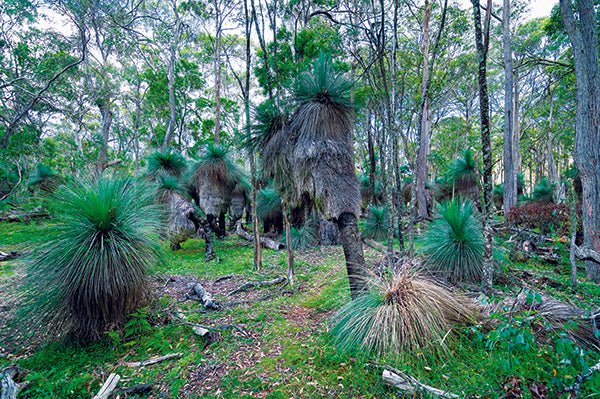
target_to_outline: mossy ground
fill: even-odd
[[[449,353],[441,356],[424,353],[401,354],[389,359],[375,359],[361,353],[339,353],[328,334],[328,323],[334,311],[349,299],[342,251],[338,246],[296,252],[296,282],[294,287],[264,288],[258,292],[237,295],[235,299],[252,298],[255,302],[225,308],[215,312],[203,312],[199,303],[154,290],[160,294],[144,308],[133,314],[121,330],[108,333],[106,341],[85,347],[58,342],[7,348],[0,343],[0,368],[16,363],[23,369],[25,386],[21,391],[21,398],[90,398],[109,374],[115,372],[122,377],[120,387],[152,382],[153,392],[140,396],[148,398],[305,398],[328,397],[353,398],[397,398],[397,391],[381,384],[381,364],[387,364],[411,374],[426,384],[472,398],[541,397],[561,397],[561,388],[574,382],[574,377],[599,359],[599,352],[582,350],[559,333],[549,332],[540,338],[538,321],[534,314],[497,314],[497,327],[489,332],[477,326],[460,329],[449,346]],[[165,261],[150,271],[154,287],[173,285],[171,277],[178,281],[197,278],[204,282],[212,282],[220,276],[235,274],[235,282],[269,279],[286,273],[286,253],[265,250],[263,270],[253,271],[251,246],[232,235],[216,244],[217,261],[203,262],[204,246],[200,240],[188,240],[180,251],[172,252],[165,243]],[[561,243],[556,243],[562,257],[560,264],[551,266],[539,261],[517,262],[507,261],[503,266],[507,274],[525,280],[530,287],[587,309],[600,307],[600,286],[585,281],[583,273],[578,288],[570,289],[568,257]],[[52,236],[52,224],[47,221],[28,224],[0,224],[0,250],[28,250]],[[176,311],[183,313],[189,321],[206,325],[237,324],[242,330],[223,330],[221,339],[207,345],[206,339],[194,335],[190,326],[179,322],[171,315]],[[23,272],[23,261],[0,262],[0,307],[5,306],[2,292],[16,283]],[[128,367],[123,363],[176,352],[182,357],[142,368]],[[600,397],[600,375],[585,383],[580,397]],[[522,290],[515,286],[498,286],[507,296]],[[227,302],[230,298],[215,292],[217,299]],[[370,262],[380,255],[367,251]],[[537,396],[536,392],[547,392],[546,396]]]

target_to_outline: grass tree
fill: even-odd
[[[148,158],[147,171],[147,175],[155,179],[160,173],[166,173],[178,177],[183,176],[187,168],[187,163],[185,158],[179,153],[168,149],[164,151],[154,151]]]
[[[388,229],[388,212],[387,207],[381,206],[369,205],[367,212],[366,221],[363,233],[365,237],[371,238],[377,240],[383,240],[387,237]]]
[[[483,273],[483,240],[481,222],[475,218],[473,202],[455,199],[439,205],[437,215],[422,238],[422,244],[421,253],[425,260],[425,266],[432,271],[443,275],[453,281],[480,281]]]
[[[43,245],[29,263],[26,284],[30,299],[27,317],[59,336],[66,335],[79,341],[100,340],[106,330],[121,323],[126,315],[140,305],[146,295],[146,270],[158,261],[160,252],[158,241],[160,224],[160,207],[154,204],[153,192],[144,185],[131,179],[102,178],[95,180],[77,180],[59,189],[53,199],[56,224],[53,228],[56,233],[47,243]]]
[[[31,187],[39,187],[40,190],[49,193],[53,192],[57,188],[60,183],[60,176],[55,173],[50,167],[42,163],[38,163],[32,172],[29,177],[28,185]]]
[[[452,186],[453,197],[458,196],[469,199],[475,202],[479,201],[478,177],[477,164],[472,149],[467,149],[457,158],[450,164],[446,177],[447,182]]]
[[[281,197],[278,191],[272,186],[267,186],[259,191],[257,197],[257,215],[263,222],[263,227],[265,234],[272,230],[280,234],[283,230],[283,219]]]
[[[302,74],[295,85],[294,94],[297,107],[287,123],[280,123],[263,136],[263,170],[273,178],[285,201],[292,207],[300,206],[310,200],[327,219],[337,223],[344,252],[352,297],[356,297],[366,290],[364,254],[357,224],[361,201],[359,184],[356,174],[350,137],[353,119],[353,105],[351,99],[352,83],[343,74],[336,72],[324,54],[320,54],[310,70]]]
[[[163,172],[158,175],[157,180],[157,202],[165,206],[165,213],[164,217],[166,228],[163,229],[163,233],[170,242],[171,250],[177,250],[181,248],[181,243],[191,237],[200,228],[201,222],[201,218],[188,195],[186,189],[177,177]]]
[[[225,235],[225,215],[229,207],[234,189],[244,178],[243,172],[230,157],[227,149],[217,145],[209,145],[205,152],[193,166],[191,171],[190,182],[196,194],[196,200],[200,209],[204,212],[206,218],[205,229],[206,251],[205,259],[210,260],[214,258],[214,245],[212,237],[215,230],[221,235]],[[215,226],[218,220],[218,227]]]

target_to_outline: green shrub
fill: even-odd
[[[540,181],[535,187],[532,193],[531,197],[531,201],[546,203],[552,203],[554,202],[553,198],[555,189],[555,184],[550,184],[547,178],[543,177]]]
[[[313,246],[318,242],[318,238],[316,234],[316,231],[312,224],[306,224],[300,227],[291,227],[290,231],[291,239],[291,245],[293,249],[307,248]]]
[[[388,230],[388,211],[386,207],[382,206],[369,205],[367,213],[365,227],[363,232],[364,236],[373,239],[378,240],[382,240],[387,238]]]
[[[441,273],[453,281],[480,281],[483,268],[483,240],[481,224],[474,215],[474,208],[472,202],[456,199],[444,203],[438,206],[437,215],[422,238],[422,244],[421,253],[425,260],[425,266],[432,271]]]
[[[153,192],[148,187],[129,178],[115,179],[103,177],[95,181],[77,180],[64,186],[53,198],[57,223],[54,228],[56,235],[39,250],[29,263],[26,287],[30,299],[26,305],[27,315],[36,324],[59,336],[65,334],[78,341],[96,340],[102,337],[105,330],[121,323],[126,315],[140,305],[144,298],[146,289],[146,270],[159,260],[158,232],[160,227],[160,208],[153,204]]]
[[[165,173],[179,177],[183,175],[187,168],[187,163],[185,158],[180,154],[167,149],[166,151],[155,151],[148,157],[147,174],[153,178],[160,173]]]

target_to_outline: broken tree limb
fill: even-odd
[[[116,388],[120,380],[120,375],[113,373],[111,373],[106,381],[105,381],[100,390],[92,399],[108,399],[113,392]]]
[[[388,248],[383,245],[371,239],[363,237],[362,240],[364,244],[373,249],[379,252],[386,253],[388,252]],[[394,255],[397,256],[401,255],[401,253],[395,250],[394,251]]]
[[[254,288],[254,289],[267,286],[271,286],[287,282],[287,277],[278,277],[271,280],[247,282],[243,284],[239,287],[233,290],[226,295],[231,296],[244,291]]]
[[[260,242],[263,247],[274,250],[281,250],[286,248],[284,244],[269,238],[265,237],[260,237]],[[240,222],[237,222],[236,233],[239,237],[243,238],[248,241],[254,241],[254,236],[248,232],[244,230]]]
[[[16,399],[19,386],[14,380],[14,379],[18,372],[18,366],[13,366],[3,370],[0,374],[0,399]]]
[[[168,354],[163,356],[155,357],[153,357],[144,361],[136,362],[128,362],[122,363],[126,366],[131,367],[142,367],[155,364],[163,361],[181,357],[183,353],[171,353],[173,354]]]
[[[420,382],[413,377],[394,369],[386,368],[383,372],[382,379],[385,384],[395,387],[410,394],[414,394],[420,392],[426,392],[441,398],[459,398],[459,396],[436,388],[431,387]]]
[[[5,252],[0,251],[0,262],[5,261],[13,260],[18,258],[22,256],[24,254],[23,253],[15,251]]]
[[[600,360],[595,365],[589,368],[588,371],[580,375],[576,376],[575,380],[577,381],[571,386],[565,388],[565,392],[570,392],[569,398],[577,398],[582,384],[593,376],[593,374],[600,371]]]
[[[576,257],[580,260],[589,260],[593,261],[597,263],[600,263],[600,253],[599,253],[588,247],[577,247],[579,246],[573,244],[573,249]]]
[[[190,289],[205,308],[215,310],[221,309],[221,305],[213,299],[212,295],[199,283],[191,283],[189,286]],[[188,295],[188,299],[194,299],[194,297]]]
[[[220,283],[220,282],[231,279],[232,278],[236,276],[233,274],[227,274],[229,275],[222,276],[218,278],[214,281],[214,284]]]

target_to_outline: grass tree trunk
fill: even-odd
[[[473,7],[473,12],[475,28],[475,37],[477,52],[479,57],[478,70],[478,78],[480,109],[481,135],[484,168],[483,173],[483,198],[481,207],[483,215],[484,257],[483,284],[486,289],[491,288],[493,281],[493,261],[492,257],[493,249],[493,236],[491,228],[489,224],[490,220],[492,201],[492,161],[490,131],[490,121],[489,100],[487,84],[487,56],[489,45],[489,31],[491,11],[491,0],[487,0],[486,14],[483,26],[482,28],[480,5],[479,0],[471,0]]]
[[[510,0],[504,0],[503,13],[503,37],[505,77],[504,92],[505,96],[504,101],[505,114],[504,135],[504,191],[503,204],[505,223],[508,223],[508,216],[509,212],[517,203],[517,186],[516,161],[513,157],[514,153],[513,145],[514,125],[514,117],[513,113],[514,109],[513,86],[513,68],[511,38],[510,23]]]
[[[574,55],[577,93],[576,128],[574,159],[581,176],[582,188],[582,210],[583,246],[600,253],[600,78],[596,13],[593,0],[580,0],[576,2],[578,17],[575,17],[570,0],[560,0],[561,15],[570,39]],[[589,279],[596,282],[600,282],[600,264],[589,259],[586,263],[586,274]]]
[[[366,266],[361,239],[357,224],[357,219],[355,215],[350,213],[343,213],[337,220],[338,227],[340,232],[340,237],[346,261],[346,266],[350,287],[351,297],[354,299],[367,291],[367,277]]]
[[[204,226],[205,251],[205,261],[209,261],[215,259],[214,244],[214,232],[212,226],[214,219],[212,215],[207,215]]]
[[[288,208],[284,200],[282,203],[283,213],[285,228],[286,245],[288,257],[288,270],[287,275],[288,283],[293,287],[295,274],[294,273],[294,258],[293,249],[291,243],[291,228],[289,220],[288,212]]]

